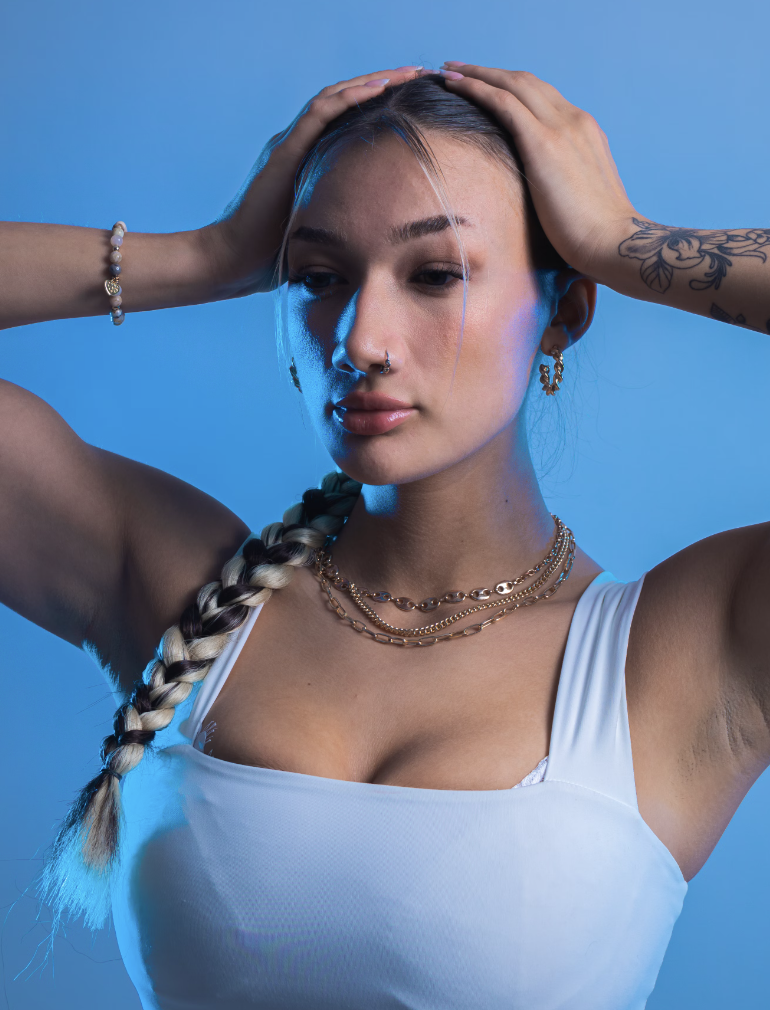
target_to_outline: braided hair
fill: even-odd
[[[104,927],[110,908],[110,880],[119,855],[122,816],[120,780],[139,764],[158,731],[167,727],[174,720],[175,708],[188,698],[195,683],[202,682],[232,636],[246,622],[249,612],[291,581],[296,567],[309,565],[328,537],[339,533],[360,494],[361,484],[336,470],[323,477],[320,489],[312,488],[276,522],[265,527],[259,538],[251,534],[233,558],[224,565],[220,580],[204,585],[178,622],[165,632],[154,660],[134,684],[131,699],[120,706],[114,716],[112,733],[104,738],[101,748],[101,770],[80,792],[61,825],[41,877],[37,895],[53,909],[52,941],[65,910],[71,919],[84,914],[86,926],[93,930]]]

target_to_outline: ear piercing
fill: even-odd
[[[391,363],[389,355],[386,348],[386,359],[384,365],[380,369],[380,374],[385,375],[389,373],[391,367]]]
[[[294,359],[292,356],[291,363],[289,369],[292,380],[297,390],[302,394],[302,391],[298,374]]]
[[[549,366],[545,364],[540,364],[540,379],[543,388],[543,392],[547,395],[554,395],[559,388],[563,375],[564,368],[563,363],[563,356],[561,350],[555,345],[549,353],[555,359],[553,381],[554,382],[550,382],[550,373]]]

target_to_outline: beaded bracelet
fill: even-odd
[[[119,281],[122,257],[121,248],[127,228],[124,222],[118,221],[113,226],[110,242],[111,247],[109,268],[111,276],[104,283],[105,290],[110,299],[112,323],[119,326],[124,321],[125,315],[122,307],[122,288]]]

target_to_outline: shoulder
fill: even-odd
[[[93,631],[92,645],[104,664],[108,665],[122,688],[127,689],[140,674],[167,628],[176,623],[203,585],[219,579],[223,565],[236,553],[250,531],[246,523],[220,501],[196,487],[168,473],[127,458],[100,450],[101,461],[120,497],[126,552],[118,595],[105,606]]]
[[[640,810],[645,796],[650,820],[659,817],[668,825],[684,822],[686,830],[709,840],[709,852],[743,796],[770,761],[770,737],[767,714],[770,709],[770,658],[765,631],[770,593],[764,579],[770,557],[770,523],[723,532],[691,545],[663,562],[646,574],[631,626],[626,667],[627,696]]]
[[[633,624],[630,648],[631,658],[641,661],[648,676],[655,675],[649,660],[653,657],[675,663],[679,670],[696,670],[701,694],[709,686],[723,694],[757,688],[756,674],[770,672],[770,654],[766,642],[766,621],[770,596],[766,575],[770,561],[770,522],[723,532],[694,543],[656,566],[646,575]]]
[[[646,575],[634,617],[629,644],[629,670],[632,690],[654,691],[675,708],[686,706],[690,720],[704,718],[706,713],[729,707],[734,714],[741,710],[745,719],[752,722],[751,706],[770,693],[770,650],[767,646],[766,628],[770,591],[766,576],[770,559],[770,522],[726,531],[697,542],[662,562]],[[763,739],[752,732],[750,747],[765,751],[770,759],[770,733]]]

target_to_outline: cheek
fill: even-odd
[[[530,273],[506,278],[469,299],[461,359],[466,367],[469,393],[476,397],[482,396],[508,413],[515,412],[525,395],[534,359],[537,352],[545,323],[540,293]]]
[[[284,301],[286,316],[286,335],[291,354],[305,356],[309,354],[313,357],[318,355],[324,343],[324,320],[318,310],[319,305],[290,290]]]
[[[437,298],[433,305],[416,307],[410,306],[411,311],[407,311],[399,321],[398,327],[403,337],[403,343],[408,371],[410,367],[414,369],[415,375],[420,383],[426,383],[426,393],[434,383],[436,395],[441,395],[441,389],[453,374],[458,357],[458,351],[462,351],[458,365],[463,365],[468,328],[468,315],[463,326],[462,303],[461,297],[449,304]]]
[[[286,317],[287,323],[285,332],[288,354],[294,356],[298,367],[301,361],[305,372],[313,372],[316,382],[331,365],[331,358],[335,343],[335,333],[340,320],[340,307],[337,300],[311,299],[306,298],[300,293],[290,293],[286,301]]]
[[[313,418],[319,408],[327,400],[326,377],[328,373],[329,341],[325,340],[314,325],[313,314],[313,306],[307,304],[303,299],[289,295],[282,303],[279,321],[280,329],[287,365],[293,360],[296,367],[301,386],[303,399]]]

